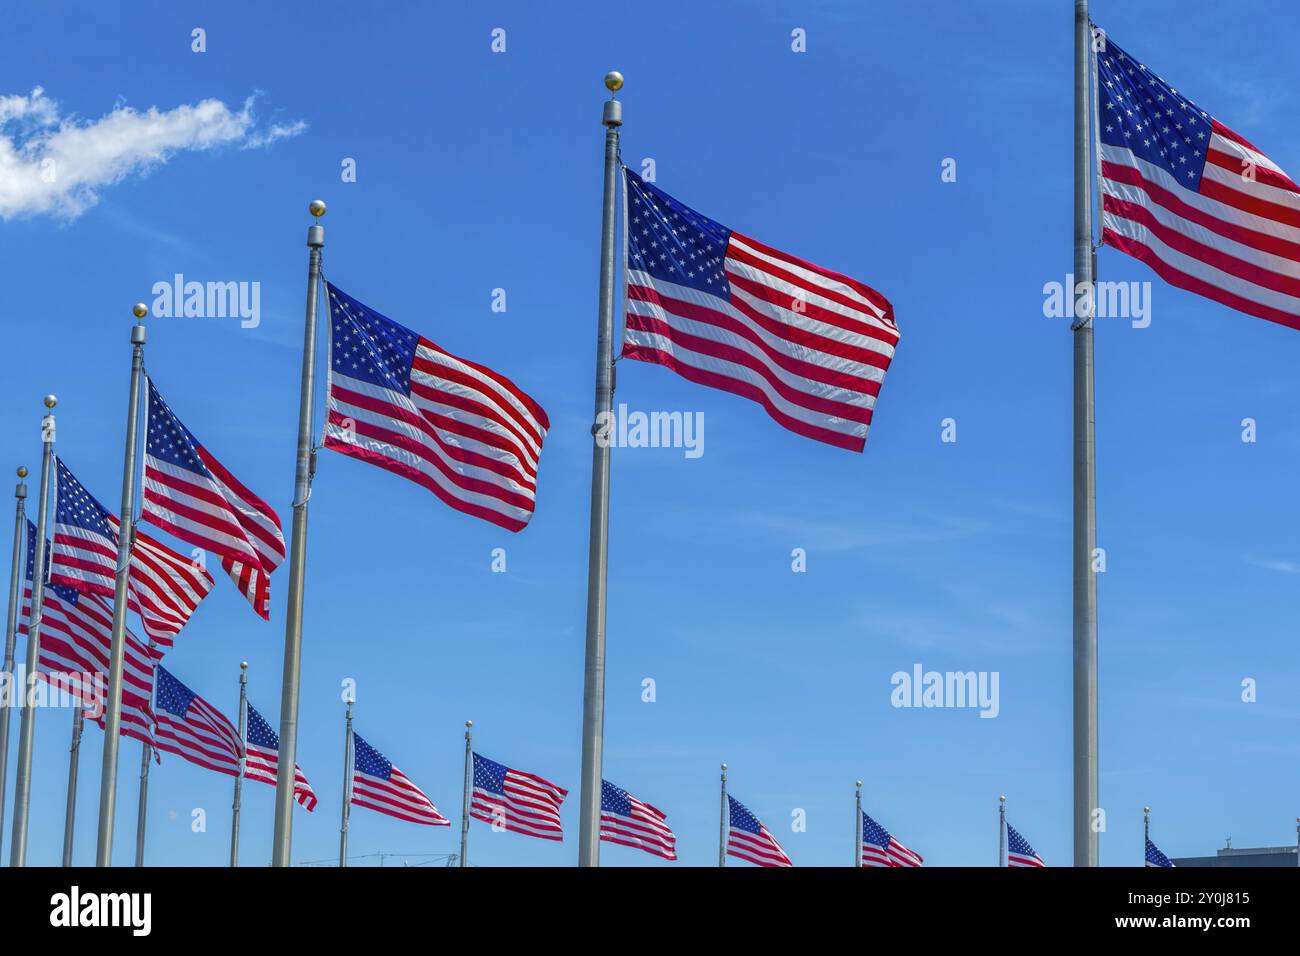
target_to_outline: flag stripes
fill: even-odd
[[[473,785],[470,816],[499,828],[542,839],[559,841],[564,838],[559,810],[567,794],[566,790],[534,774],[516,770],[473,753]]]
[[[439,813],[431,800],[382,754],[353,731],[353,766],[351,803],[413,823],[436,826],[450,826],[450,822]]]
[[[862,836],[861,863],[863,867],[919,867],[923,865],[923,858],[917,853],[904,846],[879,824],[862,811]]]
[[[675,849],[676,836],[666,822],[666,815],[656,808],[639,800],[626,791],[606,781],[602,782],[599,840],[643,850],[648,853],[669,860],[677,860]]]
[[[763,867],[792,867],[793,863],[770,832],[753,813],[733,797],[727,795],[729,810],[726,849],[727,855],[736,857]]]
[[[227,718],[176,678],[159,664],[156,669],[155,739],[158,749],[175,754],[206,769],[237,776],[242,743],[236,728]]]
[[[279,738],[270,725],[250,703],[246,703],[247,729],[245,744],[245,777],[275,786],[277,782],[279,755]],[[317,798],[299,765],[295,764],[294,773],[294,799],[308,811],[313,811],[317,803]]]

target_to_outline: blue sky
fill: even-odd
[[[752,404],[631,361],[620,366],[617,399],[634,409],[703,411],[707,450],[621,449],[614,451],[605,776],[669,813],[683,865],[716,861],[718,762],[730,763],[731,791],[765,821],[798,865],[848,865],[854,779],[864,779],[867,811],[934,865],[989,865],[995,860],[997,794],[1008,794],[1008,817],[1052,865],[1070,861],[1070,338],[1064,320],[1043,317],[1043,286],[1071,271],[1071,3],[666,3],[645,9],[603,4],[240,4],[201,13],[167,4],[14,9],[1,42],[4,98],[44,89],[39,108],[90,126],[121,105],[165,112],[213,98],[225,104],[222,143],[119,170],[39,211],[13,203],[0,225],[0,280],[8,294],[6,386],[0,393],[0,448],[11,464],[38,465],[41,395],[59,394],[59,452],[97,497],[118,500],[132,304],[172,277],[261,283],[261,325],[244,330],[235,319],[151,319],[146,363],[178,416],[289,522],[309,199],[327,199],[325,271],[343,290],[455,352],[499,368],[538,399],[551,416],[533,525],[517,536],[452,511],[413,484],[323,451],[312,503],[299,758],[321,801],[314,815],[296,810],[294,860],[328,859],[337,852],[344,678],[357,681],[356,728],[459,822],[463,720],[474,718],[479,752],[571,788],[563,845],[470,828],[475,864],[560,865],[576,860],[591,401],[605,70],[624,71],[624,161],[656,160],[658,186],[731,228],[869,283],[892,300],[903,336],[861,457],[784,432]],[[1101,278],[1154,281],[1150,328],[1104,319],[1097,330],[1099,539],[1109,558],[1100,591],[1102,863],[1139,863],[1142,804],[1153,805],[1153,838],[1172,856],[1293,841],[1300,746],[1295,624],[1300,570],[1292,476],[1300,459],[1300,336],[1159,283],[1142,265],[1104,249]],[[1211,3],[1096,3],[1092,14],[1119,43],[1290,170],[1300,169],[1295,34],[1280,2],[1242,19]],[[250,661],[250,701],[277,723],[286,578],[274,576],[272,623],[262,622],[223,578],[165,661],[175,675],[233,716],[240,659]],[[168,756],[150,777],[149,862],[219,865],[227,858],[231,780]],[[70,715],[38,714],[29,863],[59,862]],[[1000,714],[892,708],[890,675],[923,668],[1000,673]],[[351,817],[353,853],[453,850],[457,831],[423,829],[358,808]],[[102,733],[86,729],[75,861],[92,862]],[[246,785],[242,861],[268,862],[273,788]],[[116,862],[132,859],[138,744],[122,746]],[[605,865],[666,865],[626,848],[605,846]],[[18,119],[0,129],[14,143],[38,133]],[[807,573],[791,573],[791,549],[807,550]],[[490,572],[496,547],[507,549],[508,573]],[[790,51],[792,29],[807,31],[807,53]],[[1241,442],[1244,417],[1258,421],[1258,441]],[[1257,680],[1258,702],[1240,700],[1244,678]],[[940,441],[943,419],[957,420],[957,442]],[[191,52],[193,28],[206,29],[207,52]],[[494,288],[507,290],[507,312],[490,311]],[[941,182],[943,159],[957,160],[957,182]],[[807,832],[790,832],[793,810],[806,810]],[[206,810],[207,832],[191,832],[193,809]],[[340,181],[344,159],[356,160],[357,182]],[[496,27],[506,30],[506,53],[489,49]]]

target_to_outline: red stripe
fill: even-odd
[[[427,339],[420,337],[417,344],[440,353],[475,370],[496,384],[504,391],[512,395],[525,405],[534,419],[539,423],[544,430],[549,430],[550,422],[546,412],[538,403],[506,377],[485,366],[458,356],[453,355]],[[484,391],[484,384],[479,383],[475,386],[479,391]],[[541,444],[541,436],[537,436],[537,444]]]
[[[880,293],[861,282],[846,275],[823,268],[807,261],[778,250],[733,230],[731,235],[748,245],[772,257],[800,267],[849,286],[884,312],[884,317],[890,324],[894,324],[894,316],[892,304]],[[852,308],[861,309],[861,305],[848,300],[842,303]],[[773,267],[765,262],[761,267],[766,271],[773,271]],[[823,291],[821,292],[829,298],[833,297]],[[733,247],[729,245],[729,252]]]
[[[1290,191],[1300,193],[1300,188],[1288,177],[1284,174],[1269,168],[1257,166],[1257,180],[1265,182]],[[1223,138],[1236,143],[1262,156],[1266,155],[1263,151],[1235,132],[1214,119],[1211,120],[1213,132]],[[1240,158],[1238,158],[1237,171],[1240,172]],[[1265,173],[1268,178],[1264,178]]]

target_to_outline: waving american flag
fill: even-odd
[[[148,397],[146,453],[142,517],[189,543],[218,555],[224,569],[261,618],[269,618],[269,576],[285,558],[285,545],[279,518],[269,506],[237,480],[175,416],[150,378],[146,378]]]
[[[1045,867],[1045,863],[1023,836],[1007,822],[1007,867]]]
[[[413,331],[376,312],[327,283],[331,320],[330,371],[325,447],[379,466],[421,485],[451,507],[517,533],[530,522],[535,506],[538,463],[549,420],[541,406],[508,379],[488,368],[453,355]]]
[[[1094,25],[1097,73],[1096,103],[1103,212],[1103,242],[1146,263],[1165,281],[1253,316],[1300,329],[1300,189],[1278,165],[1240,134],[1234,132],[1131,56]]]
[[[87,594],[113,599],[120,525],[117,517],[92,496],[60,458],[56,463],[56,503],[50,581]],[[128,584],[128,607],[140,615],[145,635],[164,652],[172,647],[176,637],[213,586],[213,579],[203,568],[137,529],[130,557]]]
[[[1145,866],[1159,868],[1173,868],[1174,865],[1168,856],[1164,853],[1148,838],[1145,841]]]
[[[247,720],[245,777],[273,785],[277,783],[279,755],[279,738],[270,725],[251,704],[246,703]],[[294,799],[308,811],[313,811],[318,800],[299,765],[295,764],[294,783]]]
[[[155,737],[157,747],[205,768],[236,776],[242,747],[238,731],[230,721],[205,700],[160,665],[156,668],[156,686],[155,709],[156,726]]]
[[[728,795],[729,812],[726,850],[727,854],[764,867],[792,867],[793,863],[772,835],[753,813],[733,797]]]
[[[449,826],[450,822],[441,815],[428,797],[381,753],[370,745],[354,731],[352,735],[353,749],[352,804],[368,808],[413,823],[436,826]]]
[[[564,839],[559,810],[567,794],[566,790],[534,774],[516,770],[474,753],[473,758],[473,784],[470,816],[499,828],[543,839],[559,841]]]
[[[921,856],[903,845],[863,811],[862,816],[862,838],[861,861],[863,867],[920,867],[924,863]]]
[[[768,415],[787,429],[822,442],[859,452],[863,450],[876,400],[899,338],[891,303],[866,284],[766,246],[700,214],[625,168],[626,198],[626,318],[623,357],[663,365],[694,382],[731,392],[762,404]]]
[[[676,837],[666,822],[666,815],[656,808],[639,800],[626,791],[607,781],[602,782],[599,840],[636,848],[668,860],[677,860],[675,848]]]

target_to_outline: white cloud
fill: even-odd
[[[250,97],[235,111],[218,99],[209,99],[163,111],[154,106],[142,112],[121,104],[97,120],[85,121],[73,116],[61,116],[57,103],[39,86],[28,95],[0,95],[0,220],[42,215],[76,218],[99,201],[102,189],[133,175],[144,175],[179,152],[205,150],[226,146],[244,149],[259,148],[306,130],[302,121],[259,127],[253,112],[254,97]]]

